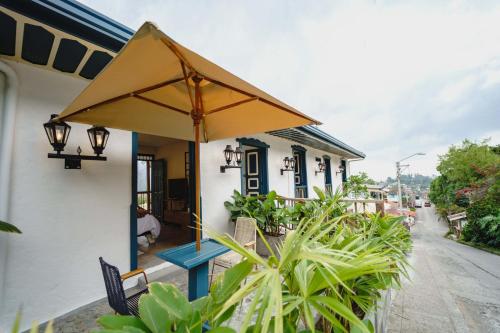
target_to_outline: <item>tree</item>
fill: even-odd
[[[477,143],[465,139],[460,145],[450,147],[447,153],[439,157],[439,164],[437,168],[440,174],[431,184],[429,196],[436,206],[440,215],[444,217],[454,212],[467,210],[468,223],[467,228],[463,235],[468,241],[474,234],[474,239],[487,240],[491,244],[500,244],[495,238],[498,234],[491,228],[491,234],[479,235],[483,232],[489,232],[490,228],[480,227],[483,225],[496,223],[495,218],[500,211],[500,160],[499,147],[490,147],[487,140]],[[488,216],[493,216],[492,218],[482,219]]]
[[[368,195],[367,185],[366,185],[369,178],[365,172],[362,172],[357,175],[351,175],[348,179],[344,186],[344,193],[347,195],[352,195],[355,199],[360,198]]]

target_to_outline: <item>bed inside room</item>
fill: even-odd
[[[137,158],[137,252],[138,267],[146,269],[164,263],[164,261],[156,257],[155,253],[192,241],[192,235],[189,198],[189,145],[188,141],[166,138],[143,134],[139,134],[139,144]]]

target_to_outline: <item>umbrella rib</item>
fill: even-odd
[[[131,96],[153,104],[181,113],[185,115],[190,115],[190,112],[188,112],[170,105],[151,99],[140,95],[135,95],[135,94]]]
[[[192,95],[191,90],[189,86],[188,77],[186,72],[185,65],[182,59],[180,59],[180,62],[183,74],[183,78],[185,82],[188,93],[193,110],[195,109],[194,101]]]
[[[170,80],[165,81],[139,90],[134,91],[133,93],[135,94],[139,94],[143,93],[160,88],[179,82],[183,80],[185,78],[181,77],[179,78],[177,78]]]
[[[251,102],[257,100],[259,100],[259,97],[255,96],[247,99],[230,104],[220,107],[216,108],[211,110],[206,113],[207,115],[221,111],[243,104]]]
[[[258,99],[264,103],[265,103],[275,107],[284,111],[288,113],[293,114],[297,116],[302,116],[302,117],[310,120],[317,124],[319,124],[317,121],[307,116],[294,111],[261,97]],[[220,81],[204,76],[204,80],[205,79],[213,83],[223,87],[237,92],[250,97],[259,97],[240,89]]]
[[[133,97],[137,94],[143,93],[173,84],[181,81],[185,78],[181,77],[183,78],[178,78],[170,80],[165,81],[148,87],[137,90],[133,92],[120,95],[103,101],[81,109],[74,112],[64,117],[61,117],[60,120],[63,120],[71,116],[73,116],[83,112],[88,111],[93,108],[111,103],[115,102],[128,97]],[[186,112],[181,110],[179,111]]]

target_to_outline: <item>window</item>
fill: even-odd
[[[241,192],[245,195],[255,196],[269,193],[268,184],[268,169],[267,156],[269,145],[257,139],[251,138],[240,138],[235,141],[239,142],[241,148],[244,153],[241,172]]]
[[[152,182],[152,163],[154,160],[154,155],[146,154],[138,154],[137,159],[137,204],[141,207],[151,212],[152,192],[151,184]]]
[[[324,156],[323,158],[325,165],[325,192],[332,194],[333,189],[332,184],[331,164],[330,158],[328,156]]]
[[[306,158],[305,153],[306,151],[304,147],[298,146],[292,146],[293,151],[293,155],[295,160],[294,181],[295,185],[295,198],[308,198],[307,185],[307,181]]]
[[[342,174],[342,183],[347,182],[347,165],[346,160],[341,160],[341,165],[343,169]]]

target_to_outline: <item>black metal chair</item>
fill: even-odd
[[[102,257],[99,257],[105,283],[108,298],[108,302],[111,308],[121,315],[131,315],[138,316],[138,303],[141,295],[148,292],[148,289],[146,288],[128,297],[126,297],[123,285],[123,281],[133,276],[143,274],[147,285],[148,281],[145,271],[143,269],[139,269],[120,275],[118,268],[105,262]]]

